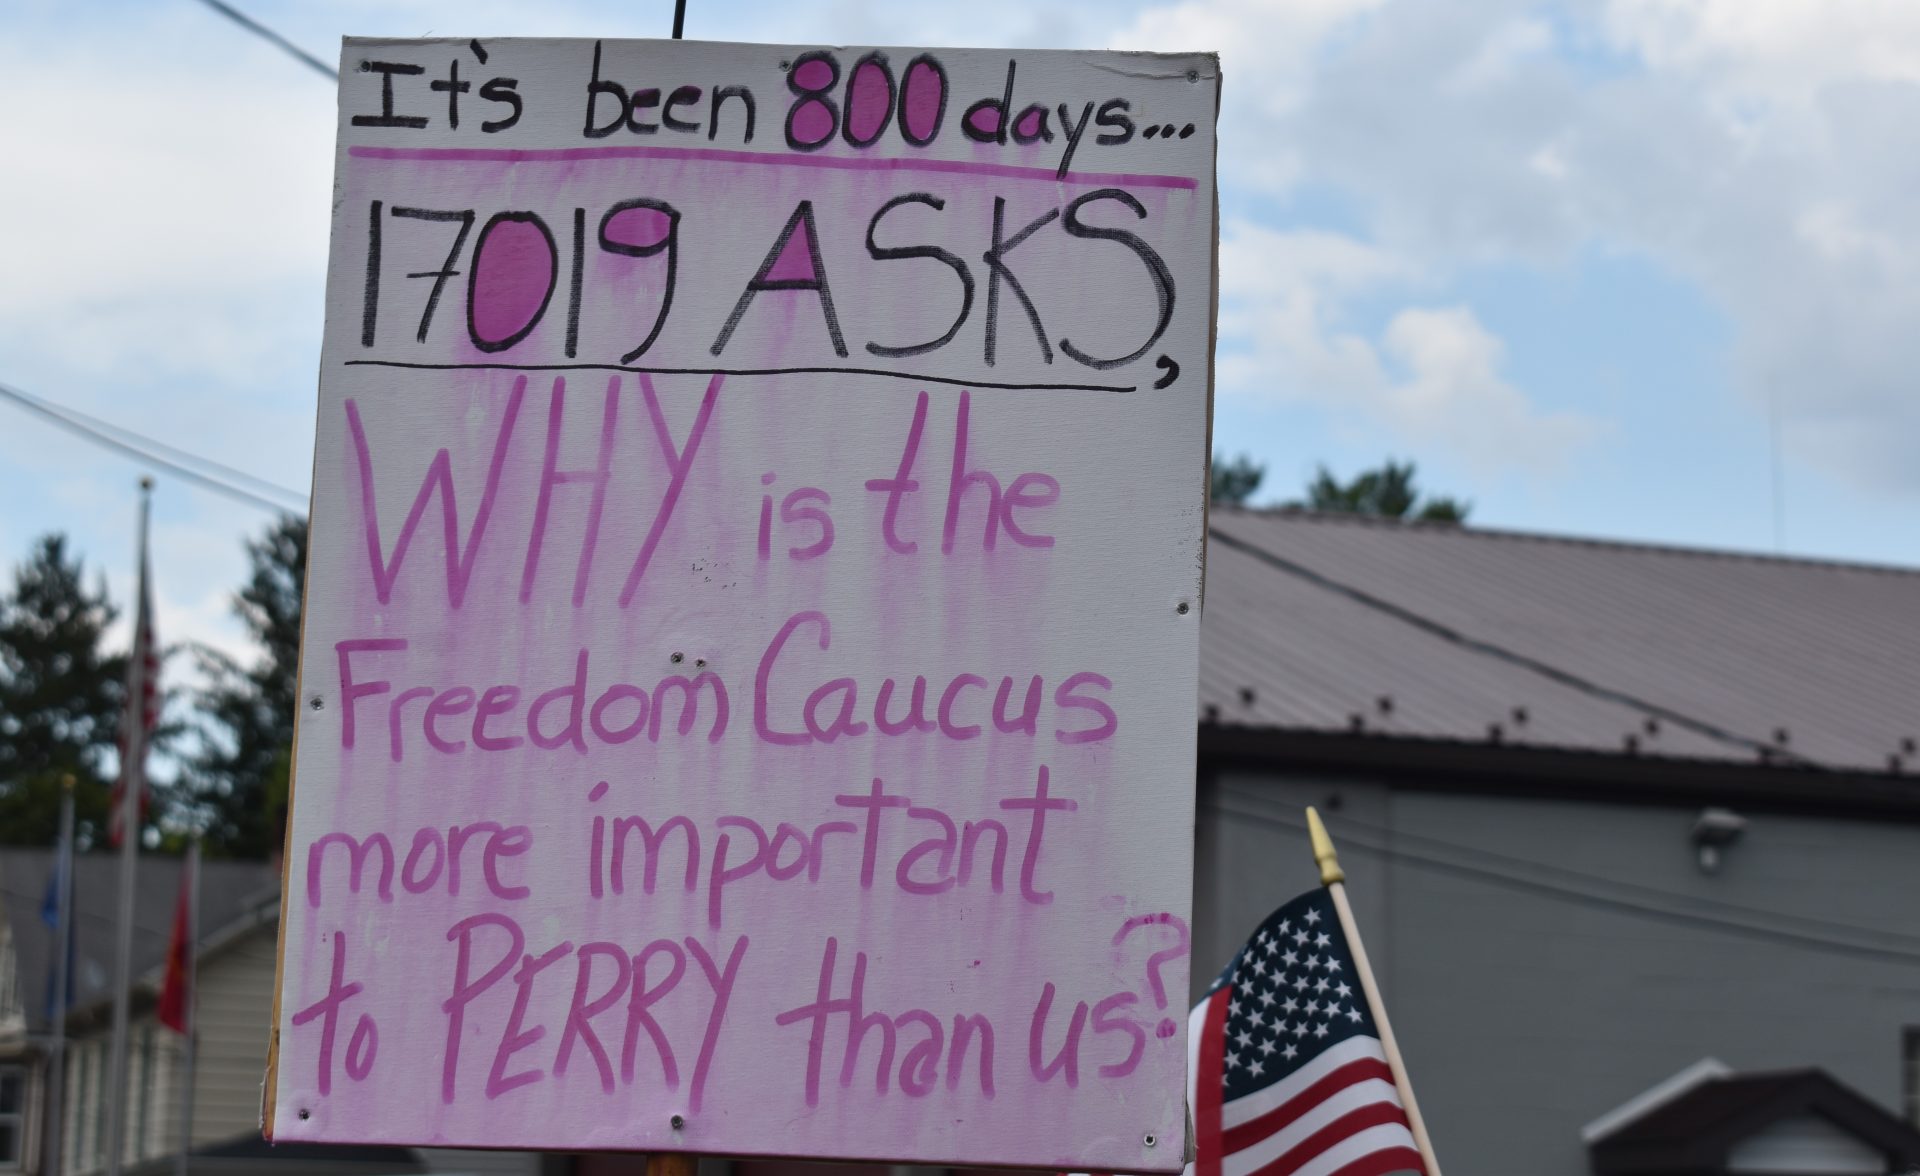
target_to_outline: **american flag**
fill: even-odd
[[[143,818],[149,808],[144,766],[147,738],[158,726],[161,704],[158,682],[160,666],[157,644],[154,637],[147,558],[143,543],[138,588],[139,596],[128,680],[129,695],[128,710],[123,717],[120,772],[111,792],[108,832],[109,843],[118,848],[123,838],[123,797],[130,777],[137,780],[139,810]],[[139,694],[139,753],[128,755],[133,729],[133,694]]]
[[[1380,1176],[1425,1172],[1370,1009],[1328,891],[1320,887],[1275,910],[1233,960],[1191,1014],[1190,1033],[1197,1160],[1189,1176]]]

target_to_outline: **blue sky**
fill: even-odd
[[[1322,463],[1345,475],[1390,457],[1416,460],[1427,488],[1469,499],[1484,526],[1920,565],[1920,397],[1913,394],[1920,287],[1920,6],[1895,0],[1188,0],[1172,3],[748,3],[690,0],[690,37],[787,42],[1221,49],[1225,82],[1221,129],[1222,303],[1216,447],[1266,464],[1265,500],[1293,495]],[[17,0],[0,19],[0,137],[17,181],[0,187],[0,380],[301,490],[308,484],[330,184],[333,92],[326,80],[190,0],[74,4]],[[139,469],[0,405],[0,558],[15,563],[41,532],[64,529],[126,599]],[[665,35],[671,3],[245,0],[247,10],[329,61],[341,35]],[[162,636],[241,647],[227,604],[245,569],[240,541],[268,518],[162,475],[153,537]]]

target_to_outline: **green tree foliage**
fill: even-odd
[[[1211,465],[1210,496],[1213,501],[1230,504],[1243,504],[1257,489],[1265,475],[1265,467],[1254,463],[1248,454],[1229,459],[1216,452]]]
[[[1308,487],[1306,501],[1292,505],[1323,512],[1349,513],[1388,518],[1460,523],[1466,522],[1471,503],[1445,496],[1429,497],[1422,501],[1415,483],[1415,465],[1411,462],[1401,464],[1389,459],[1380,469],[1365,471],[1348,482],[1341,483],[1323,466]]]
[[[77,840],[83,845],[104,841],[111,773],[117,766],[117,745],[125,698],[126,654],[107,655],[101,646],[104,633],[116,616],[102,581],[91,594],[85,590],[82,559],[69,555],[64,535],[43,536],[16,571],[12,590],[0,600],[0,842],[49,845],[57,835],[62,780],[71,775],[75,783]]]
[[[186,762],[173,806],[183,822],[201,829],[209,855],[260,858],[279,848],[284,834],[295,713],[302,593],[307,568],[307,520],[285,515],[259,538],[246,544],[252,573],[234,600],[234,610],[261,648],[261,656],[247,668],[205,647],[196,651],[209,684],[201,693],[201,748]]]

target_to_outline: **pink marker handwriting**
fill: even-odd
[[[862,736],[873,730],[888,737],[914,731],[937,732],[947,739],[964,742],[981,737],[990,721],[995,732],[1034,736],[1038,731],[1045,680],[1037,674],[1024,680],[1003,674],[996,685],[979,674],[961,673],[950,678],[934,693],[926,676],[915,676],[908,686],[899,678],[887,676],[874,688],[868,705],[860,681],[843,675],[818,683],[799,666],[822,660],[807,653],[808,643],[820,651],[831,650],[832,625],[824,611],[806,610],[789,616],[767,645],[757,666],[754,687],[754,729],[760,740],[777,745],[796,746]],[[1084,670],[1058,683],[1052,692],[1054,739],[1064,744],[1080,744],[1111,739],[1118,731],[1119,717],[1104,696],[1114,688],[1110,678]],[[794,640],[804,630],[813,640]]]
[[[350,443],[357,463],[360,521],[374,593],[382,604],[391,603],[402,576],[405,560],[433,500],[439,498],[447,605],[457,610],[464,604],[486,548],[489,527],[515,447],[515,435],[529,384],[525,376],[516,379],[499,419],[478,504],[462,538],[452,455],[444,446],[433,457],[389,553],[381,534],[377,485],[375,456],[357,401],[348,397],[345,408]],[[576,557],[571,599],[577,608],[586,601],[603,514],[611,487],[631,485],[636,479],[615,469],[613,444],[622,379],[615,375],[606,387],[597,462],[592,469],[564,470],[557,467],[567,382],[556,376],[548,392],[547,432],[533,510],[520,567],[520,601],[532,599],[555,507],[555,490],[579,483],[591,487],[585,526]],[[637,378],[665,478],[647,532],[629,568],[618,599],[622,608],[631,604],[671,522],[705,438],[724,378],[716,374],[710,379],[682,441],[676,441],[651,377],[643,372]]]
[[[590,1062],[602,1091],[615,1089],[614,1049],[618,1051],[618,1083],[627,1087],[636,1083],[643,1049],[649,1052],[666,1089],[680,1089],[682,1056],[694,1057],[687,1106],[699,1110],[730,999],[748,948],[748,937],[739,935],[723,955],[694,938],[653,940],[634,953],[612,942],[560,943],[536,952],[518,923],[507,915],[488,912],[462,919],[445,934],[456,947],[447,997],[440,1004],[447,1024],[441,1071],[441,1098],[449,1105],[461,1096],[462,1053],[469,1016],[486,1025],[481,1039],[492,1043],[481,1090],[489,1102],[519,1088],[565,1076],[579,1049]],[[681,1002],[704,1000],[707,1014],[698,1043],[682,1042],[679,1051],[655,1012],[656,1006],[679,991]]]
[[[368,719],[378,724],[373,737],[394,763],[425,751],[446,755],[532,750],[581,752],[630,742],[697,739],[716,744],[727,734],[734,698],[721,674],[708,669],[664,675],[650,684],[618,682],[590,686],[591,651],[583,647],[575,655],[572,675],[562,682],[442,684],[393,680],[407,668],[408,638],[353,638],[334,645],[342,705],[341,746],[351,751],[361,744]],[[788,618],[775,633],[757,664],[752,701],[754,738],[780,747],[827,743],[875,734],[886,738],[921,733],[963,743],[985,735],[1038,737],[1044,726],[1058,744],[1077,745],[1112,739],[1120,729],[1109,677],[1090,670],[1072,673],[1048,689],[1044,675],[961,673],[940,682],[924,675],[883,677],[877,685],[844,675],[827,678],[799,633],[808,633],[818,651],[831,653],[832,626],[825,613],[807,609]]]
[[[1049,767],[1041,765],[1031,793],[999,799],[994,809],[1010,815],[957,820],[946,810],[891,790],[877,777],[865,791],[839,794],[833,800],[850,818],[801,825],[737,815],[720,815],[706,832],[685,815],[650,818],[634,813],[593,815],[587,860],[589,894],[596,900],[634,890],[651,895],[659,885],[676,886],[689,893],[704,891],[710,927],[723,925],[729,891],[758,876],[770,883],[856,883],[863,891],[879,887],[917,896],[940,894],[955,888],[981,884],[996,894],[1007,889],[1009,852],[1018,844],[1017,892],[1027,905],[1051,905],[1054,893],[1042,886],[1041,873],[1050,815],[1077,812],[1078,801],[1052,793]],[[588,803],[598,804],[607,793],[596,786]]]

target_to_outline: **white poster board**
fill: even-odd
[[[280,978],[265,1127],[273,1140],[720,1153],[1166,1172],[1182,1165],[1196,680],[1212,347],[1216,62],[1213,56],[791,47],[684,42],[449,40],[346,42]]]

